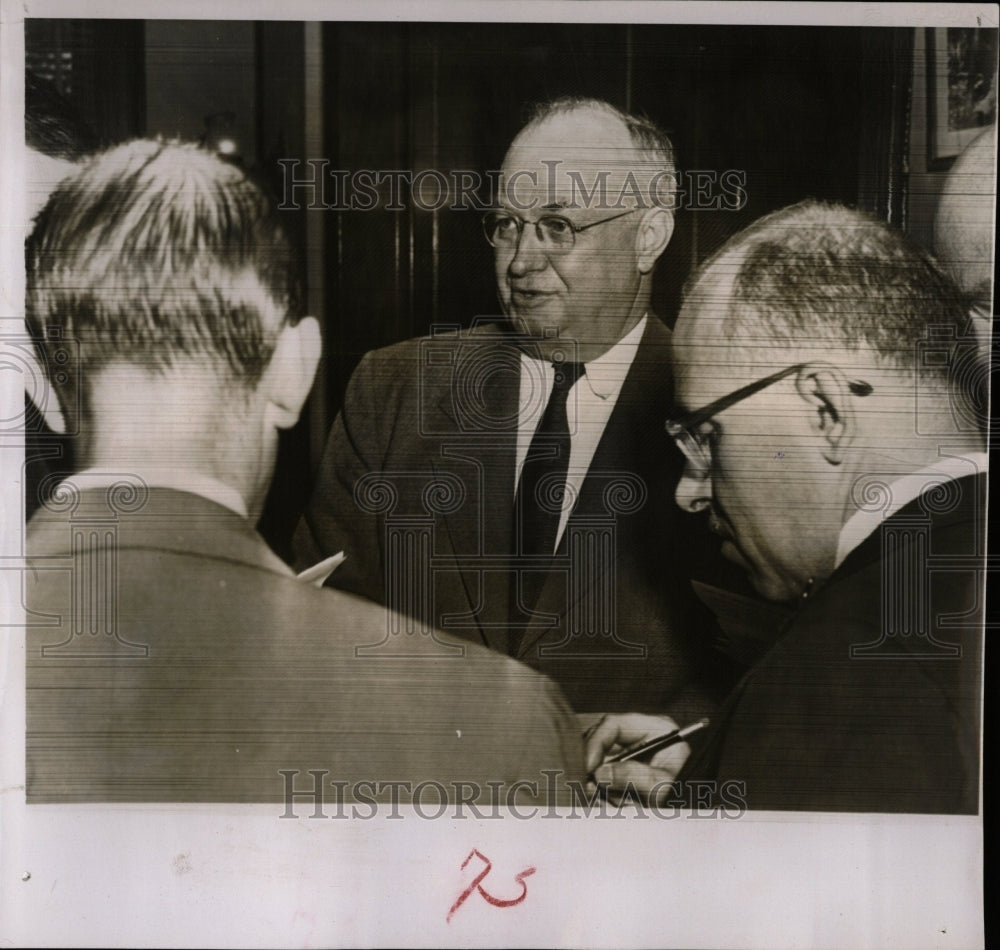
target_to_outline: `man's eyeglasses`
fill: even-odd
[[[610,217],[579,227],[563,216],[551,214],[541,216],[534,224],[537,240],[547,251],[564,252],[574,247],[577,234],[602,224],[615,220],[633,212],[638,209],[631,209]],[[488,212],[483,219],[483,229],[486,239],[492,246],[505,248],[516,246],[520,239],[524,226],[530,223],[514,215],[504,212]]]
[[[712,467],[712,440],[717,427],[711,422],[712,417],[779,381],[800,371],[813,364],[800,362],[742,387],[699,409],[678,420],[666,420],[666,431],[673,438],[692,466],[692,476],[700,478],[707,477]],[[847,386],[853,394],[860,397],[869,396],[873,391],[873,387],[863,380],[847,380]]]

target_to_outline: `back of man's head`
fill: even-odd
[[[213,368],[220,378],[236,386],[254,387],[271,358],[281,326],[295,313],[290,249],[269,199],[238,169],[193,146],[142,140],[119,146],[92,158],[54,191],[39,215],[27,243],[28,319],[44,340],[72,340],[79,344],[83,399],[92,380],[111,363],[129,363],[151,374],[166,373],[179,361],[195,361]],[[59,389],[78,385],[71,372],[60,374]]]

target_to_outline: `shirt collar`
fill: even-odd
[[[943,456],[939,461],[928,467],[901,477],[885,485],[879,486],[877,494],[888,498],[887,503],[880,507],[859,508],[844,524],[840,533],[835,567],[839,567],[850,553],[878,528],[881,523],[895,514],[926,491],[943,481],[950,481],[988,471],[989,457],[984,451],[958,455]]]
[[[601,399],[605,399],[619,392],[630,369],[645,331],[649,314],[645,314],[634,328],[602,355],[586,363],[585,372],[583,376],[593,394]],[[522,351],[522,359],[529,361],[540,368],[547,379],[552,371],[552,366],[549,361],[539,360]]]
[[[162,488],[185,492],[202,497],[232,511],[246,521],[248,516],[245,500],[237,490],[213,477],[203,473],[180,468],[169,468],[153,467],[131,474],[150,488]],[[107,487],[123,479],[121,472],[111,473],[94,467],[74,474],[64,481],[74,484],[78,490]]]
[[[586,377],[593,393],[603,399],[619,391],[635,357],[636,352],[645,331],[648,315],[644,315],[634,328],[606,352],[586,364]]]

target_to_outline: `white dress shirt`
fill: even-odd
[[[949,455],[927,468],[908,474],[888,483],[888,503],[884,506],[857,510],[845,523],[840,532],[836,563],[835,567],[839,567],[846,557],[880,526],[882,522],[895,514],[925,491],[944,482],[988,471],[989,459],[985,452],[974,452],[960,455]]]
[[[567,418],[570,434],[570,453],[566,488],[555,543],[557,547],[610,416],[613,411],[645,330],[647,319],[645,314],[635,328],[601,356],[585,364],[585,372],[569,391],[567,402]],[[515,495],[522,468],[535,432],[542,419],[553,387],[554,369],[550,362],[537,360],[522,351],[521,361],[517,447],[515,479],[512,489]]]
[[[140,472],[135,472],[134,477],[150,488],[165,488],[197,495],[231,510],[245,520],[249,517],[243,496],[236,489],[206,474],[181,468],[145,468]],[[111,473],[100,469],[89,468],[65,478],[56,489],[57,494],[65,484],[73,485],[78,492],[98,488],[104,488],[128,480],[128,475],[121,472]]]

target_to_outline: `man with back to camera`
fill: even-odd
[[[355,371],[330,436],[312,496],[296,533],[295,546],[302,565],[344,549],[348,559],[329,582],[398,607],[450,632],[522,659],[557,680],[578,712],[624,709],[707,711],[728,688],[723,661],[709,649],[714,620],[690,590],[690,570],[708,550],[689,521],[652,488],[678,478],[682,455],[658,436],[670,404],[669,331],[649,309],[653,268],[672,236],[675,169],[671,142],[655,125],[594,99],[561,99],[541,106],[513,141],[502,166],[496,208],[484,220],[485,237],[494,248],[497,288],[506,321],[476,324],[470,331],[437,332],[368,354]]]
[[[28,243],[28,317],[48,348],[75,339],[81,362],[54,380],[61,399],[78,398],[83,411],[76,447],[80,470],[61,484],[27,527],[27,801],[287,801],[286,793],[326,786],[326,798],[407,799],[420,782],[437,783],[428,794],[481,800],[543,798],[579,773],[580,742],[571,711],[553,685],[516,662],[444,636],[413,642],[406,658],[386,656],[377,649],[392,619],[384,608],[300,582],[253,531],[270,481],[279,430],[294,424],[310,388],[320,352],[319,324],[295,312],[292,253],[271,204],[240,170],[193,146],[139,140],[98,155],[56,189],[39,215]]]
[[[980,375],[956,373],[952,356],[968,319],[960,292],[941,268],[898,231],[846,208],[806,202],[769,215],[732,239],[700,269],[682,308],[673,340],[679,416],[666,425],[688,459],[675,499],[686,510],[707,512],[712,531],[724,538],[723,554],[746,571],[756,589],[769,600],[798,600],[797,611],[770,651],[751,668],[689,751],[686,744],[665,749],[650,761],[600,765],[607,752],[673,729],[675,720],[638,715],[608,716],[588,739],[587,764],[601,782],[662,802],[741,802],[754,809],[976,813],[978,805],[979,719],[984,595],[987,457],[979,419],[968,398]]]

